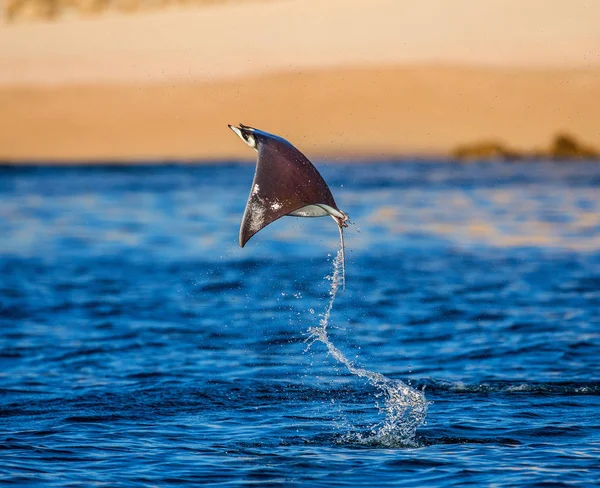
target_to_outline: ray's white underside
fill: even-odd
[[[330,215],[341,219],[345,218],[343,214],[337,210],[327,205],[323,204],[318,204],[314,205],[309,205],[289,213],[288,215],[298,217],[320,217]]]

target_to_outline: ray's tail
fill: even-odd
[[[343,227],[342,225],[338,225],[340,235],[341,247],[341,255],[342,277],[342,290],[345,291],[346,289],[345,265],[345,247],[343,231]]]
[[[345,263],[345,245],[343,231],[343,227],[348,227],[349,219],[348,215],[340,211],[338,215],[331,214],[331,216],[338,226],[340,237],[341,248],[340,251],[341,256],[342,286],[342,290],[345,291],[346,289]]]

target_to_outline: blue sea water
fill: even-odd
[[[0,167],[0,484],[30,486],[302,485],[307,486],[590,486],[600,481],[600,163],[462,163],[318,164],[340,206],[354,221],[346,233],[346,291],[336,290],[337,228],[331,219],[283,218],[260,232],[241,250],[237,244],[238,227],[251,184],[253,166],[240,164],[115,167]]]

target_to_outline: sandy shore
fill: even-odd
[[[442,154],[465,142],[484,139],[500,140],[518,148],[544,147],[557,131],[571,132],[589,144],[600,147],[600,70],[538,70],[438,67],[384,67],[376,68],[350,68],[274,74],[215,82],[4,88],[0,88],[0,160],[79,160],[252,158],[252,154],[227,130],[227,124],[241,122],[285,135],[309,155],[333,159],[340,158],[383,157],[402,154]]]
[[[53,22],[0,25],[0,85],[14,85],[116,83],[154,83],[167,80],[189,81],[341,66],[368,66],[430,64],[541,68],[600,68],[600,3],[587,0],[421,0],[272,0],[217,3],[203,8],[171,9],[127,15],[108,14],[85,18],[72,17]]]
[[[127,15],[107,14],[85,19],[70,17],[55,22],[0,25],[0,160],[108,160],[210,158],[253,157],[226,128],[227,123],[241,122],[285,135],[310,155],[331,158],[384,157],[411,154],[444,154],[461,144],[487,139],[503,142],[516,149],[543,148],[557,131],[566,131],[592,146],[600,147],[600,31],[597,27],[600,5],[589,1],[505,0],[426,0],[418,3],[405,0],[275,0],[260,2],[225,3],[197,9],[171,9]]]

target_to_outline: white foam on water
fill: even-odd
[[[385,417],[383,421],[375,426],[367,433],[350,433],[343,436],[342,442],[387,446],[388,447],[416,445],[416,430],[424,424],[427,412],[428,404],[423,392],[414,389],[400,380],[393,380],[381,374],[357,366],[349,360],[330,340],[327,331],[335,298],[342,280],[341,272],[343,260],[343,252],[341,248],[333,262],[333,273],[331,277],[330,299],[318,325],[308,328],[309,347],[317,341],[325,345],[329,354],[346,367],[350,373],[366,380],[379,391],[376,397],[383,397],[383,407],[376,400],[376,405]]]

